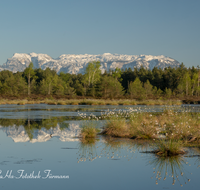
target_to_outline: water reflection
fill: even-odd
[[[80,140],[80,142],[78,146],[79,151],[78,152],[78,163],[81,162],[85,161],[87,160],[92,161],[99,157],[99,158],[102,156],[98,155],[97,150],[98,146],[96,144],[97,140],[95,139],[86,139],[88,140],[83,139],[85,140]]]
[[[197,166],[198,169],[200,166],[200,147],[193,147],[195,148],[191,148],[190,151],[190,155],[185,156],[187,157],[196,159],[195,160],[194,165],[198,165]]]
[[[171,157],[163,158],[157,157],[153,154],[145,154],[145,152],[149,152],[150,149],[148,141],[141,141],[130,139],[124,139],[105,137],[99,136],[99,139],[93,139],[83,140],[79,138],[72,138],[79,135],[80,129],[81,121],[65,121],[62,117],[58,119],[54,118],[41,120],[0,120],[0,126],[3,131],[16,142],[44,142],[49,140],[53,137],[57,137],[62,141],[78,141],[71,143],[59,143],[52,141],[48,143],[44,143],[42,150],[47,146],[47,151],[45,151],[45,156],[41,156],[41,152],[34,151],[40,149],[35,149],[36,144],[32,145],[28,144],[30,152],[33,150],[32,156],[23,159],[15,160],[5,157],[0,163],[1,167],[8,166],[13,163],[20,166],[23,164],[24,169],[28,164],[32,164],[36,167],[47,163],[48,160],[52,159],[52,163],[61,168],[71,167],[71,172],[75,170],[77,171],[76,175],[83,172],[83,165],[87,166],[92,173],[92,168],[97,168],[99,172],[103,171],[100,176],[106,176],[106,179],[112,175],[115,175],[115,180],[118,176],[111,172],[111,170],[118,171],[127,171],[123,175],[130,180],[130,185],[132,185],[133,179],[130,179],[136,176],[135,180],[139,181],[140,179],[150,181],[155,180],[155,183],[163,186],[175,185],[179,184],[181,186],[190,181],[191,175],[190,171],[196,172],[187,166],[195,160],[196,160],[196,164],[199,164],[198,149],[194,151],[194,154],[189,153],[188,157]],[[17,146],[18,148],[25,151],[20,151],[24,153],[28,150],[23,148],[26,146]],[[52,150],[57,153],[54,159],[52,157]],[[32,138],[27,134],[29,129],[32,133]],[[52,147],[48,153],[48,148],[51,144]],[[194,179],[194,175],[192,181],[195,185]],[[195,158],[189,158],[190,155]],[[112,166],[110,167],[105,168],[105,166]],[[56,146],[52,146],[55,142]],[[11,150],[10,148],[9,152],[14,152]],[[74,151],[70,151],[70,149],[74,149]],[[148,166],[144,164],[148,162]],[[38,154],[40,156],[34,156]],[[92,164],[89,162],[95,162]]]
[[[33,120],[31,119],[0,119],[0,127],[7,135],[7,136],[12,138],[14,142],[28,142],[28,141],[32,143],[39,142],[44,142],[49,140],[53,137],[56,137],[60,139],[58,140],[65,141],[77,141],[79,140],[73,137],[78,137],[80,133],[80,128],[78,122],[66,122],[64,117],[54,117],[56,118],[44,119]]]
[[[107,157],[107,159],[116,159],[114,160],[125,158],[129,161],[131,159],[132,159],[134,154],[137,149],[136,144],[129,140],[122,139],[118,140],[114,138],[104,138],[104,144],[103,148],[101,152],[103,156]]]
[[[130,139],[119,139],[108,137],[103,137],[100,139],[96,139],[98,140],[92,139],[84,140],[80,140],[78,147],[79,151],[78,152],[78,163],[84,161],[92,161],[98,158],[105,158],[111,160],[118,160],[125,159],[129,161],[135,157],[133,156],[137,157],[137,153],[141,150],[148,149],[149,147],[148,143],[145,141],[141,142],[137,142]]]
[[[153,166],[153,176],[151,177],[152,179],[155,178],[156,182],[156,184],[157,186],[160,180],[166,180],[168,177],[171,181],[172,185],[176,184],[174,183],[179,183],[182,187],[184,183],[185,184],[188,184],[186,183],[191,181],[190,180],[189,175],[192,174],[187,171],[186,171],[184,167],[188,164],[187,160],[182,156],[165,157],[153,156],[151,160],[150,158],[149,164]]]
[[[83,162],[89,161],[93,161],[97,159],[118,160],[126,159],[128,161],[136,159],[138,155],[142,156],[146,150],[149,150],[148,142],[142,142],[121,139],[107,138],[103,138],[97,141],[93,140],[84,141],[80,141],[78,147],[78,163]],[[182,186],[190,182],[191,176],[190,168],[187,168],[192,165],[190,165],[187,157],[183,156],[164,157],[160,157],[153,154],[144,154],[146,155],[144,159],[147,159],[147,163],[153,170],[153,176],[150,177],[155,180],[155,184],[158,185],[159,183],[163,184],[166,182],[167,184],[171,183],[171,185],[175,185],[176,183]],[[200,159],[197,160],[200,161]]]
[[[80,112],[81,113],[85,113],[88,117],[91,113],[99,117],[101,114],[106,112],[107,110],[116,112],[123,111],[130,111],[130,109],[134,111],[135,112],[163,112],[166,108],[169,109],[179,112],[179,111],[190,112],[200,112],[200,106],[198,105],[193,105],[171,106],[157,106],[135,105],[130,105],[132,106],[124,105],[120,105],[116,106],[112,105],[101,105],[97,106],[83,105],[58,105],[36,104],[27,104],[25,105],[0,105],[0,118],[15,119],[21,118],[26,119],[26,118],[37,119],[41,118],[40,119],[52,117],[57,116],[65,116],[78,118]]]

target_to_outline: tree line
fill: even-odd
[[[11,71],[6,70],[0,71],[0,95],[15,96],[28,95],[26,96],[35,95],[59,95],[72,97],[76,96],[80,96],[84,97],[88,96],[96,98],[124,98],[122,97],[141,99],[165,97],[165,98],[178,97],[189,97],[187,96],[198,97],[200,94],[200,68],[198,67],[187,68],[182,64],[178,67],[174,68],[168,67],[163,70],[159,68],[155,67],[151,70],[144,68],[145,67],[122,70],[118,68],[114,70],[105,71],[102,75],[100,68],[101,65],[99,61],[92,61],[94,62],[89,62],[84,74],[77,74],[61,73],[57,74],[56,71],[49,68],[42,70],[41,68],[35,69],[32,62],[23,72],[12,73]]]

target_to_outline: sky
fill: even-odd
[[[7,58],[11,58],[14,53],[31,53],[31,52],[47,54],[53,58],[56,58],[63,54],[95,54],[112,53],[134,55],[164,55],[173,58],[188,67],[200,65],[200,61],[199,57],[200,51],[200,0],[33,0],[0,0],[0,65],[6,62]]]

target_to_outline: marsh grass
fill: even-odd
[[[51,105],[57,105],[57,102],[49,102],[46,104]]]
[[[81,136],[83,139],[90,138],[95,138],[97,134],[96,129],[97,128],[93,127],[84,126],[81,131]]]
[[[137,139],[150,139],[157,138],[158,129],[155,127],[153,127],[153,119],[155,120],[155,118],[153,118],[152,120],[152,115],[148,113],[133,113],[129,115],[125,113],[121,112],[123,113],[119,113],[119,115],[114,115],[112,112],[109,116],[108,114],[108,119],[103,129],[102,134],[107,135],[114,137],[127,137]]]
[[[27,103],[25,102],[21,102],[17,103],[17,105],[25,105]]]
[[[134,139],[151,139],[153,140],[158,139],[162,139],[176,141],[182,141],[183,144],[187,144],[196,142],[200,142],[200,113],[191,112],[185,111],[180,111],[178,112],[174,110],[166,109],[160,113],[155,113],[135,111],[131,110],[131,111],[120,112],[110,111],[101,116],[107,121],[103,129],[102,134],[114,137],[126,137]]]
[[[167,139],[171,139],[182,140],[186,142],[191,142],[200,138],[200,126],[199,113],[179,112],[175,112],[171,110],[165,110],[162,114],[158,116],[158,119],[161,130],[166,137]]]
[[[94,122],[84,122],[81,127],[82,127],[80,135],[82,139],[87,139],[92,138],[90,139],[94,138],[93,139],[97,137],[97,134],[101,131],[97,128],[96,127]]]
[[[97,141],[96,138],[81,138],[81,140],[80,140],[83,144],[88,145],[95,145],[96,141]]]
[[[56,104],[59,105],[66,105],[66,102],[62,101],[60,101]]]
[[[179,100],[163,100],[157,99],[159,100],[154,100],[148,99],[150,100],[146,100],[138,101],[135,103],[138,105],[180,105],[183,103]]]
[[[104,127],[102,132],[101,133],[101,134],[108,135],[114,137],[131,137],[130,132],[125,119],[118,119],[117,117],[113,117],[112,119],[107,121]]]
[[[151,114],[147,113],[136,113],[131,115],[129,120],[128,125],[129,126],[132,137],[132,138],[143,139],[153,139],[158,138],[158,130],[159,130],[157,125],[157,121],[156,117]]]
[[[153,152],[162,157],[176,156],[181,154],[185,154],[186,153],[183,148],[183,142],[181,141],[176,141],[169,139],[171,140],[160,140],[157,142],[156,142],[155,146],[155,150]]]
[[[28,97],[25,99],[12,99],[14,100],[2,99],[0,100],[0,104],[20,104],[21,102],[25,102],[25,104],[30,104],[31,101],[34,104],[39,104],[42,102],[52,105],[89,105],[180,105],[183,103],[179,100],[146,100],[140,101],[129,99],[117,99],[113,100],[107,99],[108,100],[102,99],[54,99],[51,95],[50,97],[43,99],[38,97],[37,99],[32,99]]]

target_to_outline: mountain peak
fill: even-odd
[[[15,53],[12,58],[8,58],[7,62],[3,64],[0,68],[0,70],[9,70],[13,72],[22,71],[33,61],[34,68],[40,68],[45,69],[48,67],[51,69],[55,69],[58,73],[62,71],[66,73],[84,73],[85,69],[87,66],[88,62],[95,61],[101,61],[101,66],[102,74],[106,69],[106,71],[113,70],[116,68],[124,69],[124,70],[129,68],[134,69],[134,67],[140,68],[142,66],[146,68],[151,70],[155,67],[159,67],[159,68],[163,69],[170,66],[172,67],[176,67],[180,65],[180,63],[174,59],[161,55],[156,56],[150,55],[134,55],[116,54],[106,53],[97,55],[85,54],[81,54],[77,55],[73,54],[63,54],[55,59],[51,58],[48,54],[38,54],[33,52],[28,54],[24,53]]]

